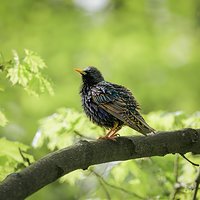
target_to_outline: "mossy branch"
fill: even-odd
[[[139,158],[155,156],[164,156],[164,155],[177,153],[184,154],[188,152],[191,152],[195,154],[200,154],[200,129],[191,129],[189,128],[175,131],[161,132],[154,135],[144,136],[122,137],[117,138],[116,141],[101,140],[91,141],[82,140],[74,145],[54,152],[49,154],[18,173],[10,174],[0,185],[0,198],[6,200],[13,199],[17,200],[24,199],[48,184],[51,183],[64,175],[78,169],[87,169],[89,166],[114,161],[120,161]]]

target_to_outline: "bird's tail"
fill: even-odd
[[[149,133],[155,133],[155,129],[154,129],[148,125],[146,121],[144,119],[140,114],[137,110],[136,112],[132,113],[131,111],[130,114],[126,121],[128,126],[145,135],[147,135]]]

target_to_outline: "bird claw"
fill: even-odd
[[[119,134],[115,134],[115,135],[106,136],[108,135],[104,136],[102,136],[97,139],[100,139],[109,140],[116,141],[116,138],[120,136]]]

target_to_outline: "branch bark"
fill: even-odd
[[[145,157],[158,156],[163,156],[167,154],[181,153],[184,154],[188,152],[191,152],[195,154],[200,154],[200,129],[193,129],[190,128],[181,130],[164,132],[160,132],[154,135],[144,136],[122,137],[117,138],[116,141],[103,140],[89,141],[83,140],[74,145],[54,152],[49,154],[44,157],[18,173],[11,173],[0,185],[0,199],[9,200],[15,199],[16,200],[24,199],[33,193],[64,175],[78,169],[86,169],[92,165],[114,161],[120,161]]]

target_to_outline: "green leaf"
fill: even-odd
[[[10,141],[4,138],[0,138],[0,147],[1,145],[0,152],[0,180],[1,180],[7,176],[8,174],[16,171],[22,168],[23,167],[28,166],[28,163],[24,161],[21,155],[20,156],[19,147],[23,153],[24,156],[29,159],[30,162],[33,162],[34,160],[33,156],[29,154],[26,153],[26,152],[30,147],[21,143],[17,142]]]
[[[34,52],[30,50],[26,49],[24,50],[25,52],[25,58],[23,59],[23,63],[27,65],[31,72],[36,73],[38,73],[40,69],[42,69],[46,67],[47,67],[43,60]]]
[[[51,84],[46,78],[42,77],[41,78],[41,83],[42,89],[39,90],[43,91],[41,90],[45,91],[46,89],[50,95],[54,95],[54,91],[51,85]]]
[[[184,128],[185,126],[184,122],[183,122],[185,118],[187,118],[186,114],[183,112],[181,111],[173,112],[155,111],[157,112],[152,112],[145,116],[146,121],[148,122],[150,126],[157,130],[171,130]]]
[[[7,79],[8,77],[13,85],[17,84],[19,80],[18,73],[18,68],[15,67],[15,68],[8,69]]]
[[[0,111],[0,126],[4,127],[7,123],[8,121],[4,114]]]
[[[199,128],[200,122],[200,112],[197,112],[195,113],[188,118],[184,119],[183,118],[183,123],[185,127],[198,128]]]
[[[46,67],[46,65],[42,59],[35,53],[32,51],[25,49],[25,57],[22,59],[20,59],[16,51],[13,51],[13,62],[11,62],[9,67],[7,71],[7,76],[13,85],[19,84],[20,85],[30,94],[32,95],[37,96],[42,93],[47,92],[51,95],[55,94],[54,93],[51,83],[45,78],[41,71],[42,69]]]
[[[101,134],[103,135],[103,129],[99,127],[98,127],[89,121],[83,113],[80,113],[72,109],[60,108],[53,114],[41,120],[40,119],[40,124],[39,129],[36,134],[33,141],[33,146],[36,147],[41,147],[47,140],[48,142],[47,147],[51,150],[53,150],[57,148],[59,149],[70,145],[74,143],[80,136],[78,133],[86,137],[96,138],[97,136]]]

